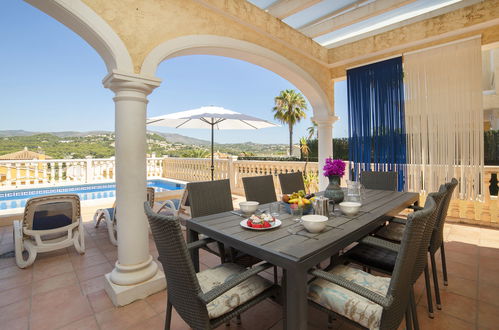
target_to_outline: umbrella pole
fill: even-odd
[[[213,182],[214,178],[214,125],[212,122],[211,129],[211,179]]]

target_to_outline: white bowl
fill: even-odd
[[[321,232],[326,226],[326,221],[328,221],[328,217],[320,215],[304,215],[306,216],[302,216],[302,223],[305,228],[308,232],[315,233]]]
[[[250,215],[254,213],[257,209],[259,204],[259,202],[253,201],[247,201],[245,202],[240,202],[239,205],[241,211],[246,215]]]
[[[342,212],[346,215],[351,216],[356,215],[359,211],[362,204],[358,202],[341,202],[339,205]]]

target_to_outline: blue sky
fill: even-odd
[[[113,93],[103,87],[101,81],[107,72],[104,63],[94,49],[76,34],[60,23],[22,1],[6,0],[0,13],[0,29],[2,74],[0,78],[0,130],[22,129],[32,131],[63,131],[114,130],[114,114]],[[191,109],[207,105],[214,105],[273,121],[272,109],[275,96],[283,89],[296,89],[292,84],[272,72],[249,63],[224,57],[195,55],[180,57],[165,61],[160,66],[156,75],[164,81],[149,97],[148,116],[154,116]],[[288,143],[288,126],[254,131],[222,131],[217,133],[216,142],[231,142]],[[342,119],[334,125],[333,136],[338,137],[347,136],[346,83],[339,83],[335,90],[335,113]],[[176,133],[203,139],[209,139],[209,131],[154,127],[159,131]],[[309,106],[308,117],[295,127],[294,142],[306,134],[306,128],[310,126],[312,111]]]

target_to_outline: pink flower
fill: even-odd
[[[342,177],[345,173],[346,163],[339,159],[333,159],[329,157],[329,158],[326,159],[326,162],[323,168],[324,172],[324,176],[328,176],[335,175]]]

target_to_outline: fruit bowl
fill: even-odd
[[[302,207],[303,211],[302,215],[306,215],[311,213],[313,209],[313,205],[311,204],[306,204]],[[284,206],[284,210],[289,214],[291,214],[291,205],[293,204],[285,203],[286,202],[282,202],[280,203]]]
[[[302,190],[289,194],[283,194],[281,202],[283,205],[286,212],[290,214],[292,213],[291,209],[291,205],[297,205],[303,210],[302,215],[308,214],[312,212],[313,208],[312,202],[315,197],[315,194],[307,194]]]

